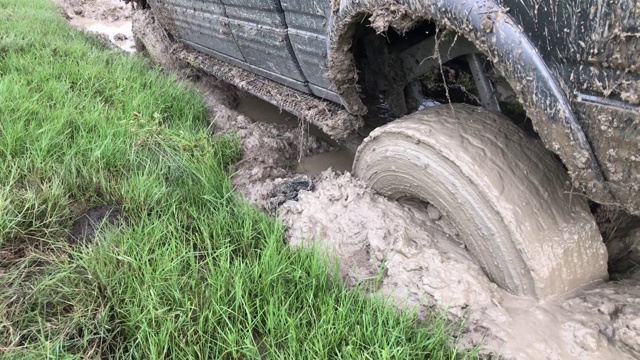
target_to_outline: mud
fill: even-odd
[[[314,136],[319,140],[330,144],[329,151],[303,156],[294,164],[296,173],[316,176],[330,168],[338,172],[350,171],[355,154],[349,150],[341,148],[329,137],[317,128],[313,126],[309,126],[306,130],[308,134]],[[277,107],[249,94],[244,93],[239,97],[237,106],[235,110],[247,116],[255,122],[269,124],[283,125],[292,128],[300,126],[300,119],[294,115],[278,108]]]
[[[128,225],[129,221],[124,212],[118,207],[111,205],[103,205],[89,209],[73,222],[68,241],[72,244],[89,244],[93,242],[103,233],[110,228],[119,228]]]
[[[98,34],[105,37],[116,46],[125,51],[131,53],[136,51],[132,28],[132,23],[133,9],[119,0],[102,0],[98,1],[86,0],[53,0],[57,3],[60,4],[66,16],[71,24],[90,33]]]
[[[470,347],[480,343],[486,354],[500,354],[507,359],[629,359],[640,356],[637,347],[640,337],[639,320],[634,314],[640,310],[640,288],[635,280],[612,282],[550,302],[540,302],[512,296],[489,281],[452,231],[451,226],[436,213],[428,211],[423,203],[403,204],[381,197],[370,190],[360,181],[347,174],[341,176],[327,170],[317,182],[313,192],[300,192],[297,202],[286,202],[280,210],[280,216],[288,228],[287,236],[293,246],[316,246],[324,249],[339,262],[341,273],[350,284],[372,286],[376,295],[390,297],[400,306],[418,309],[419,313],[424,314],[432,309],[446,309],[452,318],[463,317],[467,326],[461,338],[463,346]]]
[[[466,240],[466,245],[491,279],[511,293],[536,298],[547,298],[566,293],[586,284],[607,279],[607,252],[585,198],[572,198],[568,177],[561,164],[536,141],[529,138],[504,115],[470,105],[451,104],[430,108],[427,112],[414,113],[373,131],[357,152],[354,164],[354,174],[364,180],[380,193],[394,199],[413,196],[432,203],[454,219],[456,227]]]
[[[452,226],[434,207],[420,203],[399,203],[377,195],[348,173],[341,174],[327,169],[318,177],[305,169],[306,174],[296,174],[297,161],[302,153],[307,159],[318,159],[334,149],[310,134],[296,120],[272,123],[258,122],[233,109],[240,103],[240,108],[248,113],[256,109],[244,103],[237,89],[214,78],[184,67],[186,63],[171,57],[171,44],[166,43],[166,35],[160,34],[161,41],[141,41],[153,58],[194,81],[204,94],[211,109],[214,133],[233,132],[242,139],[243,157],[230,171],[235,172],[234,185],[251,201],[270,213],[277,213],[288,228],[287,238],[293,246],[317,246],[328,251],[339,263],[341,273],[349,284],[367,286],[375,296],[391,297],[400,308],[415,307],[422,315],[431,310],[446,310],[452,320],[464,320],[465,330],[460,339],[460,347],[469,348],[479,343],[488,356],[499,354],[508,359],[620,359],[640,357],[640,325],[636,314],[640,313],[640,286],[632,277],[618,282],[611,282],[548,302],[540,302],[515,297],[500,289],[485,276],[480,267],[467,252]],[[333,1],[335,13],[339,11],[339,1]],[[135,36],[146,37],[143,29]]]

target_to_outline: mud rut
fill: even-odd
[[[416,308],[423,315],[431,309],[446,309],[451,319],[464,319],[466,326],[460,340],[463,348],[481,344],[489,358],[496,354],[508,359],[611,359],[640,358],[640,276],[604,283],[552,301],[540,302],[514,297],[490,282],[466,250],[451,227],[435,208],[427,204],[390,201],[374,193],[348,172],[354,154],[336,147],[318,131],[298,123],[296,118],[208,76],[182,66],[171,59],[153,58],[174,70],[201,90],[210,106],[215,133],[236,132],[242,140],[244,156],[231,170],[235,172],[234,183],[247,199],[269,213],[279,216],[287,227],[287,238],[292,246],[317,246],[327,251],[340,265],[341,274],[349,284],[367,286],[375,296],[389,297],[400,307]],[[89,31],[101,33],[101,37],[133,53],[132,10],[117,0],[57,0],[72,24]]]

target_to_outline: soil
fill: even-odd
[[[73,223],[69,238],[70,244],[89,244],[95,241],[108,227],[115,228],[122,227],[128,223],[128,219],[121,209],[112,205],[104,205],[90,208],[78,218]]]
[[[132,7],[118,0],[52,0],[60,5],[69,21],[72,25],[101,37],[127,52],[132,53],[136,51],[132,28],[132,21],[133,11]]]
[[[177,72],[201,89],[209,104],[215,133],[236,132],[242,140],[244,158],[233,166],[234,184],[247,199],[271,214],[277,214],[287,227],[287,240],[294,246],[317,246],[325,250],[339,263],[341,274],[350,285],[365,285],[375,296],[390,297],[400,308],[414,308],[423,315],[432,310],[444,310],[452,320],[464,320],[465,328],[459,339],[461,348],[469,348],[479,344],[488,356],[500,355],[508,359],[628,359],[640,357],[640,277],[631,270],[623,277],[552,300],[538,301],[512,296],[490,281],[462,244],[452,226],[433,206],[422,203],[392,201],[373,192],[347,171],[350,154],[315,135],[294,116],[276,111],[269,105],[246,96],[230,85],[192,69],[182,68],[172,59],[160,56],[167,51],[154,51],[154,42],[140,38],[154,60]],[[83,16],[92,15],[98,1],[62,0],[67,8],[81,8]],[[119,22],[130,10],[124,9]],[[105,4],[113,4],[112,0],[103,0]]]

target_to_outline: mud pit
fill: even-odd
[[[52,0],[60,4],[66,16],[71,24],[90,33],[96,34],[112,43],[126,52],[132,53],[136,51],[132,28],[132,23],[133,9],[119,0]]]
[[[416,308],[421,315],[433,309],[446,309],[451,319],[464,319],[466,326],[460,338],[461,346],[467,348],[480,344],[485,354],[510,359],[617,359],[640,358],[640,285],[633,277],[592,287],[553,301],[537,302],[512,296],[491,283],[465,249],[452,228],[436,209],[423,203],[398,203],[377,195],[348,173],[351,154],[327,143],[292,116],[279,111],[268,104],[239,93],[232,87],[209,76],[184,68],[176,70],[201,89],[209,104],[216,133],[236,132],[242,140],[244,156],[231,170],[235,173],[234,182],[247,199],[266,211],[278,215],[288,227],[287,239],[294,246],[318,245],[339,262],[341,274],[350,285],[364,285],[376,296],[391,297],[399,307]],[[85,17],[99,2],[76,0],[67,0],[66,5],[80,6]],[[160,62],[175,70],[175,59],[155,58]],[[122,18],[127,18],[128,10],[123,8]],[[151,43],[145,42],[152,55]]]
[[[295,172],[297,173],[317,176],[329,168],[339,172],[350,171],[355,155],[347,149],[341,148],[327,136],[314,126],[309,126],[308,129],[301,129],[298,131],[304,131],[320,140],[331,144],[331,151],[315,153],[312,151],[307,151],[310,155],[304,156],[295,163]],[[236,109],[238,112],[247,116],[255,122],[261,123],[283,125],[292,129],[301,125],[299,121],[294,115],[279,109],[275,106],[247,93],[240,95]]]

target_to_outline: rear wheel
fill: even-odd
[[[572,195],[570,180],[561,164],[539,143],[525,135],[504,115],[468,105],[454,104],[430,108],[414,113],[374,130],[358,149],[354,163],[354,173],[380,193],[391,198],[414,197],[433,204],[449,217],[463,238],[467,247],[488,276],[499,285],[513,294],[537,298],[545,298],[565,293],[585,284],[608,278],[606,250],[586,201],[580,194]]]

